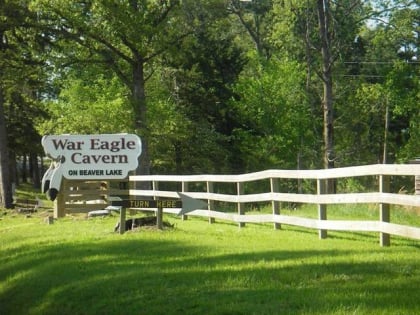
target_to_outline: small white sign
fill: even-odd
[[[97,135],[47,135],[42,138],[42,145],[47,156],[51,158],[53,162],[50,167],[44,175],[43,182],[43,190],[46,191],[52,188],[58,191],[60,187],[62,177],[72,180],[89,180],[122,179],[128,177],[128,172],[137,168],[138,164],[138,158],[141,153],[141,142],[139,136],[132,134],[101,134]]]

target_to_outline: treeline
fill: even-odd
[[[420,155],[419,64],[420,8],[416,1],[305,0],[137,0],[60,1],[56,0],[0,0],[0,204],[8,204],[12,182],[19,182],[18,165],[32,173],[21,172],[35,183],[39,183],[39,161],[43,154],[40,141],[42,135],[67,133],[82,134],[131,132],[139,135],[144,143],[138,174],[242,173],[272,168],[305,169],[380,163],[406,162]]]

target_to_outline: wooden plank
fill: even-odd
[[[202,182],[206,181],[217,182],[232,182],[230,183],[262,180],[272,178],[309,179],[324,179],[333,178],[354,177],[365,176],[388,175],[420,175],[420,164],[377,164],[370,165],[318,170],[268,170],[259,172],[237,175],[186,175],[182,176],[178,175],[137,175],[128,177],[130,181],[157,181],[178,182],[182,181],[187,182]]]
[[[32,199],[21,198],[17,198],[14,200],[14,204],[17,205],[29,205],[33,206],[38,205],[38,200]]]
[[[359,193],[337,194],[327,194],[323,195],[307,194],[279,193],[264,193],[258,194],[236,195],[219,194],[202,192],[189,192],[188,195],[196,199],[208,199],[227,202],[238,203],[268,202],[275,201],[320,204],[338,204],[361,203],[385,203],[409,206],[420,207],[420,199],[418,195],[393,194],[389,193]],[[167,191],[135,190],[130,190],[129,193],[134,196],[154,196],[170,198],[177,198],[177,192]]]
[[[379,223],[381,232],[387,233],[389,234],[396,235],[409,238],[418,239],[420,240],[420,228],[416,227],[402,225],[389,223],[381,222],[377,222]]]
[[[74,204],[70,204],[65,206],[64,205],[64,209],[65,213],[76,213],[78,212],[83,213],[88,212],[94,210],[100,210],[106,208],[106,207],[99,205],[82,205]]]
[[[87,189],[85,190],[68,190],[60,191],[60,193],[61,193],[67,196],[67,195],[71,196],[72,195],[108,195],[108,193],[106,190],[92,189]]]
[[[212,188],[207,187],[207,192],[189,192],[188,195],[193,198],[209,200],[209,204],[215,201],[234,203],[238,204],[238,214],[215,211],[212,206],[207,210],[200,210],[192,211],[189,215],[201,216],[211,218],[218,218],[242,224],[250,222],[255,223],[272,222],[276,224],[287,224],[316,229],[323,233],[328,230],[381,232],[381,244],[387,245],[386,235],[395,233],[399,235],[417,238],[418,228],[393,225],[388,222],[390,218],[389,204],[407,206],[420,207],[420,200],[419,195],[395,194],[390,193],[388,189],[382,189],[378,192],[338,194],[327,194],[319,189],[317,194],[302,194],[282,193],[273,188],[273,181],[277,181],[281,178],[298,179],[311,179],[320,182],[329,179],[362,176],[378,176],[382,179],[391,176],[408,175],[420,179],[420,164],[377,164],[371,165],[322,170],[269,170],[247,174],[235,175],[192,175],[182,176],[163,175],[131,176],[129,181],[146,181],[157,182],[162,181],[187,183],[194,182],[228,182],[237,184],[237,191],[235,195],[214,193]],[[326,220],[326,204],[353,204],[355,203],[372,204],[380,204],[381,221],[352,221]],[[318,219],[314,219],[286,216],[282,216],[276,209],[280,202],[288,202],[318,204],[320,208]],[[273,206],[273,215],[245,215],[241,207],[246,203],[253,203],[256,202],[271,202]],[[245,182],[256,181],[270,179],[271,191],[266,193],[243,195],[243,186]],[[131,196],[152,196],[156,198],[177,198],[177,192],[171,191],[129,190]]]

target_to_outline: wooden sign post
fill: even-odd
[[[138,165],[138,159],[142,150],[141,140],[136,134],[105,134],[83,135],[44,135],[41,142],[47,157],[51,159],[51,163],[49,168],[45,173],[42,179],[42,192],[46,194],[49,199],[53,201],[57,200],[54,215],[57,218],[65,215],[65,207],[66,201],[64,196],[66,189],[63,184],[65,182],[70,183],[74,183],[86,181],[97,181],[126,180],[130,171],[135,170]],[[102,196],[98,191],[98,200]],[[95,194],[90,192],[90,195]]]
[[[178,193],[180,199],[164,200],[154,200],[132,199],[123,199],[116,197],[111,197],[111,207],[120,207],[120,228],[119,233],[122,234],[125,232],[126,210],[128,208],[157,208],[156,217],[156,225],[158,229],[163,229],[163,208],[170,208],[174,209],[178,208],[181,209],[177,215],[183,215],[194,210],[199,209],[203,209],[207,208],[207,203],[203,202],[204,201],[194,199],[182,193]]]

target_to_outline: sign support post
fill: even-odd
[[[157,210],[156,215],[157,229],[162,230],[163,228],[163,209],[162,207],[158,207]]]
[[[126,209],[125,207],[121,207],[120,212],[120,219],[119,234],[124,234],[125,230],[126,213]]]

